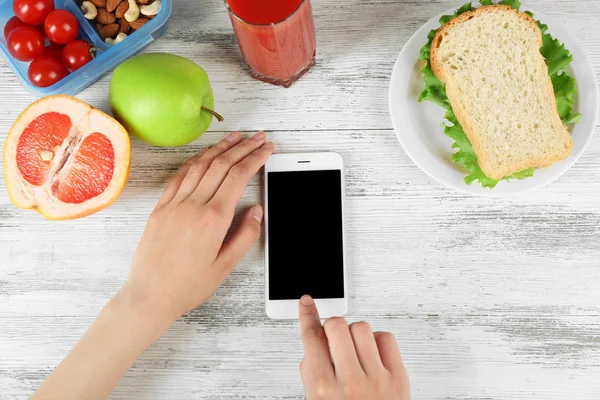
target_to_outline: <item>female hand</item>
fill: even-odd
[[[210,149],[205,149],[185,163],[169,183],[150,217],[139,245],[134,255],[129,277],[124,289],[133,294],[134,298],[150,303],[153,314],[170,324],[183,314],[205,302],[220,285],[259,238],[263,213],[261,205],[251,208],[243,218],[238,230],[226,244],[224,240],[233,219],[236,205],[242,196],[249,181],[267,161],[274,149],[273,143],[266,143],[266,135],[261,131],[251,138],[241,141],[240,133],[234,132]]]
[[[325,399],[330,400],[409,400],[410,394],[408,377],[394,336],[390,333],[378,332],[373,333],[368,323],[364,322],[353,323],[349,326],[343,318],[330,318],[322,326],[316,306],[311,296],[303,296],[299,305],[299,315],[305,351],[305,355],[300,365],[307,400]]]

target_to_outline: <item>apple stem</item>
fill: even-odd
[[[218,113],[213,110],[203,107],[201,107],[201,110],[207,112],[211,114],[220,122],[224,121],[224,118]]]

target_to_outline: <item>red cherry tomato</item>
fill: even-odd
[[[15,16],[12,16],[6,23],[4,29],[4,38],[7,39],[10,32],[16,28],[22,26],[28,26],[25,24],[19,19]],[[39,31],[42,35],[44,38],[45,36],[45,30],[43,25],[37,25],[39,26],[34,26],[35,29]]]
[[[95,49],[93,45],[83,40],[75,40],[68,43],[64,48],[62,55],[62,63],[68,70],[72,72],[84,66],[95,58]]]
[[[66,10],[54,10],[46,17],[45,24],[45,31],[47,36],[52,42],[60,44],[66,44],[75,39],[79,31],[78,23],[76,17],[70,12]]]
[[[10,32],[16,28],[24,25],[25,24],[21,21],[15,16],[12,16],[6,23],[4,29],[4,38],[7,39]]]
[[[45,57],[56,59],[58,61],[62,63],[62,53],[65,46],[52,43],[44,48],[44,51],[42,55]]]
[[[54,8],[54,0],[14,0],[13,5],[13,10],[16,16],[25,24],[34,26],[43,24],[47,16]]]
[[[22,26],[30,26],[25,24],[21,21],[15,16],[14,16],[9,19],[5,25],[4,30],[4,35],[5,39],[7,39],[10,32],[16,28]],[[31,26],[35,29],[44,37],[45,37],[45,30],[43,25],[39,25],[37,26]]]
[[[45,39],[46,35],[44,25],[42,24],[43,25],[33,26],[33,28],[35,28]]]
[[[7,42],[8,50],[13,57],[20,61],[30,61],[43,53],[44,49],[44,38],[35,28],[28,26],[21,26],[12,30],[8,35]]]
[[[47,87],[52,85],[64,78],[68,73],[64,66],[60,62],[55,59],[43,56],[40,56],[31,63],[28,70],[28,76],[31,83],[32,84],[37,87]]]

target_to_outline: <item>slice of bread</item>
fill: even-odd
[[[568,157],[572,150],[572,140],[558,113],[556,100],[546,64],[540,52],[542,45],[542,34],[533,18],[506,5],[483,6],[476,10],[462,14],[444,25],[438,32],[433,41],[430,60],[434,73],[446,86],[446,90],[454,111],[472,144],[481,168],[487,176],[493,179],[499,179],[532,167],[542,169]]]

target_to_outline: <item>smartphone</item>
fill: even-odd
[[[344,165],[341,155],[333,152],[274,154],[265,165],[265,215],[266,235],[265,258],[265,284],[266,312],[269,317],[275,319],[298,319],[298,301],[305,293],[313,297],[322,318],[345,315],[348,308],[348,293],[346,255]]]

